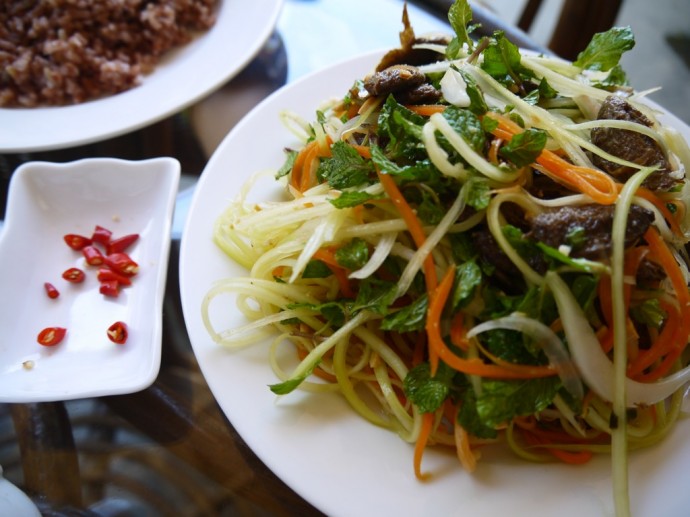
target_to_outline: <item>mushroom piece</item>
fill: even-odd
[[[395,65],[369,75],[364,80],[364,86],[368,93],[374,96],[385,95],[406,90],[413,89],[423,84],[426,79],[425,75],[415,67],[407,65]]]

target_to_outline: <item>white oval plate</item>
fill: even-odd
[[[278,382],[268,364],[268,344],[234,352],[219,348],[209,337],[201,321],[201,301],[217,279],[247,275],[245,270],[231,262],[212,242],[213,223],[251,174],[266,169],[277,169],[283,162],[282,148],[297,144],[279,120],[279,112],[288,108],[313,121],[319,101],[344,94],[355,80],[371,70],[380,56],[378,52],[350,60],[311,75],[274,93],[239,123],[223,141],[205,169],[196,190],[182,239],[180,277],[183,311],[194,350],[209,386],[231,423],[261,460],[300,495],[327,515],[390,515],[407,516],[432,515],[464,516],[527,515],[534,517],[601,515],[613,515],[610,467],[608,458],[602,456],[583,466],[526,463],[503,451],[485,448],[475,474],[466,474],[453,454],[431,448],[424,454],[423,469],[434,474],[429,483],[416,481],[412,466],[413,448],[394,434],[371,425],[354,413],[339,395],[294,393],[277,400],[266,385]],[[666,440],[655,448],[630,454],[631,505],[637,515],[686,516],[690,498],[685,479],[690,459],[690,420],[681,421]],[[234,299],[215,300],[211,317],[218,329],[241,325],[243,317],[233,310]],[[667,119],[688,137],[690,129],[670,115]],[[269,185],[260,195],[267,199],[281,189]]]
[[[162,329],[162,307],[169,255],[171,222],[180,174],[180,163],[171,158],[157,158],[138,162],[104,158],[96,158],[61,164],[32,162],[20,166],[11,177],[6,218],[0,239],[0,402],[38,402],[127,393],[141,390],[153,382],[160,368]],[[138,232],[140,238],[126,252],[140,265],[140,271],[115,299],[100,294],[95,267],[85,266],[82,254],[69,248],[62,239],[65,234],[74,233],[90,236],[96,224],[110,229],[115,237]],[[68,328],[64,341],[53,347],[43,347],[36,342],[41,329],[53,326]],[[106,330],[115,321],[123,321],[129,326],[129,338],[124,345],[116,345],[107,339]],[[86,280],[80,284],[68,284],[60,275],[70,267],[78,267],[86,271]],[[44,282],[52,282],[60,292],[59,298],[49,299],[44,290]]]
[[[0,152],[16,152],[41,151],[85,144],[117,136],[155,122],[180,110],[203,97],[236,75],[256,55],[275,27],[283,0],[265,0],[249,2],[242,0],[221,0],[216,24],[212,28],[184,46],[170,52],[150,75],[145,76],[139,86],[121,93],[81,104],[57,107],[13,108],[0,109]]]

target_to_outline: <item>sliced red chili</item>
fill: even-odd
[[[66,270],[62,273],[62,277],[69,282],[74,283],[82,283],[85,279],[85,275],[84,271],[75,267],[73,267]]]
[[[126,276],[132,276],[138,273],[139,267],[137,263],[133,260],[127,254],[122,252],[123,253],[113,253],[104,257],[104,261],[106,265],[116,272]]]
[[[66,234],[63,238],[67,245],[71,248],[78,251],[82,250],[85,247],[92,244],[92,240],[89,238],[81,235],[75,234]]]
[[[66,329],[61,327],[47,327],[40,331],[37,337],[38,343],[44,346],[52,346],[56,345],[61,342],[64,338],[66,333]]]
[[[108,280],[100,282],[99,292],[106,296],[113,297],[117,297],[119,294],[119,283],[115,280]]]
[[[124,344],[127,340],[128,336],[128,332],[127,325],[121,321],[117,321],[108,328],[107,333],[108,338],[113,342],[117,344]]]
[[[113,280],[117,281],[120,285],[127,286],[131,285],[131,279],[108,268],[99,268],[97,275],[97,279],[101,282]]]
[[[100,250],[92,245],[90,245],[85,247],[81,250],[88,265],[97,266],[104,264],[104,258]]]
[[[95,242],[106,246],[109,244],[112,234],[112,232],[108,229],[98,225],[96,225],[93,234],[91,238],[93,242]]]
[[[138,234],[130,234],[111,240],[106,247],[106,254],[110,255],[111,254],[124,252],[127,249],[135,242],[138,240],[139,236]]]
[[[59,292],[57,288],[51,283],[47,282],[44,283],[44,288],[48,297],[52,299],[58,298],[60,293]]]

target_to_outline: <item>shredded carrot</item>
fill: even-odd
[[[413,366],[419,365],[423,362],[424,356],[424,352],[426,348],[426,336],[424,332],[419,332],[416,340],[413,352],[412,363]]]
[[[318,145],[314,145],[310,147],[305,156],[302,172],[299,185],[299,191],[304,192],[316,183],[316,167],[318,166],[318,162],[316,161],[319,151]]]
[[[419,434],[416,441],[415,446],[413,459],[415,476],[420,480],[426,480],[431,476],[427,473],[422,473],[421,469],[421,465],[424,449],[425,449],[433,427],[434,419],[434,413],[424,413],[422,416],[422,423]]]
[[[487,156],[489,160],[489,162],[497,166],[499,162],[498,156],[498,152],[500,148],[503,143],[503,139],[498,137],[493,139],[490,145],[489,151]]]
[[[676,344],[676,333],[679,327],[679,311],[674,305],[665,302],[661,299],[660,304],[662,309],[668,314],[663,328],[652,344],[649,349],[640,352],[635,360],[631,362],[628,368],[628,376],[633,377],[639,374],[644,370],[652,365],[655,361],[659,360],[673,349]]]
[[[589,196],[598,203],[608,205],[616,201],[619,191],[615,181],[608,174],[592,168],[575,165],[563,159],[555,152],[545,149],[536,158],[536,163],[541,166],[539,170],[558,182],[563,183],[573,189]],[[510,140],[515,135],[524,131],[520,126],[505,116],[493,112],[489,112],[485,115],[498,122],[498,127],[491,133],[500,138]]]
[[[334,251],[328,248],[321,248],[315,252],[313,256],[314,259],[320,260],[326,264],[339,282],[340,288],[343,295],[349,298],[354,298],[355,294],[347,274],[347,270],[338,264],[337,260],[336,260]]]
[[[421,223],[413,210],[403,196],[393,178],[388,174],[382,173],[377,167],[377,175],[386,193],[391,200],[405,222],[414,242],[418,248],[422,246],[426,240],[426,236]],[[428,295],[430,299],[438,283],[433,258],[430,252],[424,260],[423,265],[426,286]],[[429,349],[429,358],[432,370],[435,373],[438,362],[438,359],[434,351]]]
[[[311,147],[316,145],[314,140],[303,147],[298,153],[294,161],[290,177],[290,183],[295,189],[299,191],[302,180],[305,159]]]
[[[364,145],[354,144],[350,144],[351,147],[356,150],[361,157],[366,159],[370,159],[371,157],[371,152],[370,147]]]
[[[686,347],[690,336],[690,294],[682,272],[672,253],[655,228],[649,227],[644,237],[649,246],[651,259],[657,262],[664,270],[670,280],[676,294],[679,312],[679,318],[678,325],[673,333],[673,346],[661,363],[651,372],[638,378],[642,381],[652,381],[657,380],[668,373],[677,359]]]
[[[316,170],[318,167],[318,158],[330,156],[330,148],[332,141],[330,137],[326,137],[326,145],[323,149],[318,140],[313,140],[307,143],[298,153],[293,164],[290,179],[290,183],[292,187],[301,193],[316,185]]]
[[[384,189],[404,220],[413,239],[417,247],[421,247],[427,239],[421,223],[413,210],[407,202],[395,183],[394,179],[388,174],[383,173],[377,170],[378,177]],[[434,266],[433,257],[429,253],[424,262],[424,268],[427,291],[430,294],[436,287],[437,283],[437,279]]]
[[[677,218],[673,216],[667,205],[667,202],[659,198],[655,193],[644,187],[639,187],[635,193],[635,195],[640,197],[652,203],[660,212],[668,223],[673,233],[680,237],[683,233]],[[623,185],[619,184],[619,190],[622,189]]]
[[[453,285],[455,274],[455,266],[451,266],[447,270],[437,288],[435,288],[430,296],[427,314],[427,318],[425,328],[430,346],[430,355],[433,350],[434,361],[430,360],[431,374],[435,375],[438,365],[439,350],[438,342],[442,341],[440,325],[444,307]]]
[[[451,323],[450,336],[451,343],[455,346],[465,351],[469,350],[469,343],[466,337],[466,333],[463,325],[464,319],[464,314],[460,311],[454,315]]]
[[[516,379],[536,378],[556,375],[557,371],[550,366],[538,366],[514,364],[505,362],[501,364],[486,364],[480,358],[465,359],[457,355],[445,344],[440,331],[440,320],[443,309],[453,284],[454,276],[454,267],[450,267],[446,272],[440,283],[430,299],[426,325],[427,337],[429,341],[429,351],[434,353],[449,366],[463,373],[491,378]],[[432,372],[435,371],[432,364]]]
[[[471,449],[469,439],[469,435],[460,423],[459,424],[455,418],[454,423],[454,439],[456,446],[456,453],[460,462],[466,471],[471,473],[475,471],[477,462],[477,458],[475,454]]]
[[[405,107],[411,111],[421,116],[428,117],[434,114],[438,113],[442,113],[447,107],[446,105],[438,104],[433,104],[429,105],[406,105]]]

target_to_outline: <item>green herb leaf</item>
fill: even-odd
[[[286,156],[285,161],[281,167],[276,173],[275,178],[278,179],[289,174],[292,170],[298,152],[293,150],[285,150]]]
[[[475,262],[471,261],[459,265],[456,270],[455,279],[455,289],[452,295],[452,307],[455,310],[464,306],[474,297],[477,287],[481,285],[482,277],[481,268]]]
[[[659,330],[667,316],[667,313],[661,307],[658,299],[654,298],[645,300],[641,303],[631,305],[630,309],[631,317],[636,321],[645,325],[651,326]]]
[[[614,89],[618,87],[624,86],[628,86],[629,83],[626,72],[623,69],[619,63],[611,69],[606,77],[601,81],[593,83],[595,87],[606,89]]]
[[[364,204],[370,200],[375,199],[380,196],[372,195],[366,192],[358,191],[344,191],[337,198],[328,200],[335,207],[339,209],[348,208]]]
[[[545,147],[547,139],[546,132],[542,130],[533,128],[529,128],[521,133],[517,134],[505,145],[501,147],[500,154],[518,167],[522,167],[533,163]]]
[[[309,261],[305,267],[302,274],[302,278],[326,278],[332,274],[331,269],[322,261],[315,259]]]
[[[378,119],[379,135],[387,138],[388,142],[385,148],[387,154],[394,158],[404,157],[413,161],[418,156],[423,156],[425,149],[421,141],[422,129],[426,122],[425,118],[413,112],[397,102],[391,94],[382,107]]]
[[[305,374],[297,377],[292,378],[280,383],[269,385],[270,390],[275,394],[280,395],[285,395],[290,393],[296,389],[302,382],[312,374],[314,370],[318,365],[318,360]]]
[[[353,270],[359,269],[365,265],[369,259],[369,250],[366,241],[360,238],[355,238],[335,252],[335,257],[338,264],[348,269]]]
[[[397,284],[372,277],[368,277],[360,282],[357,297],[352,308],[353,313],[363,310],[369,310],[384,315],[388,314],[391,303],[395,300],[395,296],[397,292]]]
[[[368,161],[363,159],[354,148],[342,141],[338,141],[331,146],[332,156],[321,160],[317,171],[317,175],[320,179],[328,182],[330,186],[336,189],[341,189],[358,186],[370,183],[369,177],[374,173],[373,165]]]
[[[468,26],[471,21],[473,16],[471,8],[467,0],[456,0],[449,10],[448,15],[449,22],[455,33],[455,37],[452,43],[453,55],[447,57],[453,59],[457,57],[463,44],[467,44],[471,51],[474,47],[474,43],[469,35]]]
[[[516,85],[520,86],[524,80],[532,78],[534,75],[532,71],[522,65],[519,48],[506,37],[503,31],[496,31],[488,46],[483,53],[484,60],[481,66],[487,73],[506,86]]]
[[[475,176],[468,179],[469,185],[466,203],[473,208],[478,211],[486,209],[491,199],[491,189],[487,178]]]
[[[516,416],[529,415],[543,410],[550,405],[561,386],[560,380],[557,376],[537,379],[504,381],[494,380],[484,380],[481,385],[481,392],[477,397],[477,412],[481,421],[487,426],[494,427],[511,420]]]
[[[432,412],[436,411],[443,403],[449,394],[454,374],[453,370],[441,363],[440,364],[435,376],[432,377],[429,363],[421,363],[409,371],[403,382],[403,388],[406,395],[418,408],[422,413]]]
[[[585,50],[578,54],[577,58],[573,64],[583,69],[602,71],[606,71],[610,70],[618,64],[623,53],[633,48],[635,44],[634,36],[630,27],[614,27],[605,32],[595,34]]]
[[[470,104],[468,109],[478,116],[485,114],[489,109],[483,94],[474,78],[468,73],[463,70],[458,70],[462,77],[466,85],[466,92],[470,100]],[[487,120],[493,120],[492,118]]]
[[[450,106],[443,111],[443,116],[449,123],[454,130],[463,137],[463,138],[475,151],[480,152],[482,151],[486,142],[486,137],[481,122],[477,116],[469,110]]]
[[[477,410],[477,405],[476,396],[472,388],[464,392],[463,401],[457,416],[457,420],[469,434],[478,438],[492,439],[498,436],[497,430],[493,427],[487,426],[481,419]]]
[[[426,294],[419,297],[412,303],[395,312],[385,316],[381,322],[380,328],[387,331],[408,332],[423,330],[425,326],[426,318],[428,307],[428,297]]]

